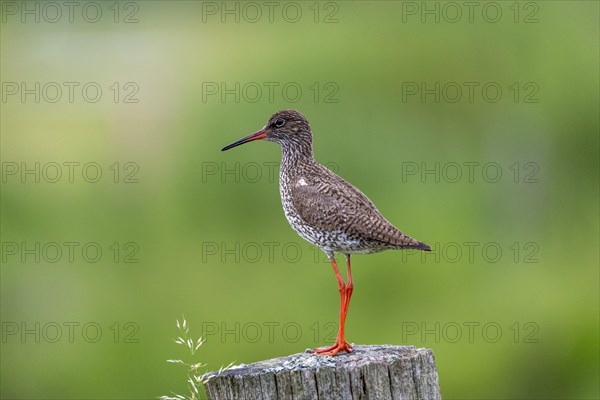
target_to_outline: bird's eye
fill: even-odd
[[[277,127],[281,127],[285,124],[285,120],[282,118],[278,118],[275,122],[275,126]]]

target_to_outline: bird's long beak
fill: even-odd
[[[248,142],[252,141],[265,139],[267,136],[267,134],[264,128],[260,130],[247,136],[240,139],[222,148],[222,151],[225,151]]]

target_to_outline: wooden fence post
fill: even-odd
[[[419,399],[430,400],[441,399],[440,387],[433,353],[430,349],[416,348],[412,346],[369,345],[371,346],[356,346],[351,354],[341,353],[334,357],[321,357],[308,352],[234,367],[211,379],[205,386],[208,397],[212,400],[265,399],[293,400],[304,399],[350,399],[354,400],[379,399]]]

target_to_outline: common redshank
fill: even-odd
[[[340,297],[340,317],[338,333],[335,344],[329,347],[314,349],[315,354],[333,356],[341,351],[351,352],[352,348],[345,338],[345,321],[353,289],[350,259],[350,254],[368,254],[390,249],[415,249],[430,251],[430,246],[404,234],[386,220],[371,201],[358,189],[315,160],[313,154],[311,129],[307,120],[300,112],[293,110],[283,110],[274,114],[262,129],[224,147],[224,151],[248,142],[258,140],[265,140],[278,143],[282,150],[282,158],[279,180],[281,200],[286,218],[293,229],[303,238],[324,251],[331,263],[337,280]],[[345,283],[334,258],[334,253],[341,253],[345,255],[347,266],[347,283]]]

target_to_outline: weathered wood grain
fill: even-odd
[[[286,400],[317,399],[347,399],[356,400],[379,399],[409,400],[416,399],[432,400],[441,399],[440,386],[433,353],[430,349],[417,348],[409,346],[372,345],[370,346],[354,346],[355,351],[349,354],[341,353],[334,357],[323,357],[314,355],[309,351],[285,357],[262,361],[247,365],[238,365],[211,379],[206,385],[207,396],[212,400],[234,400],[273,399]]]

